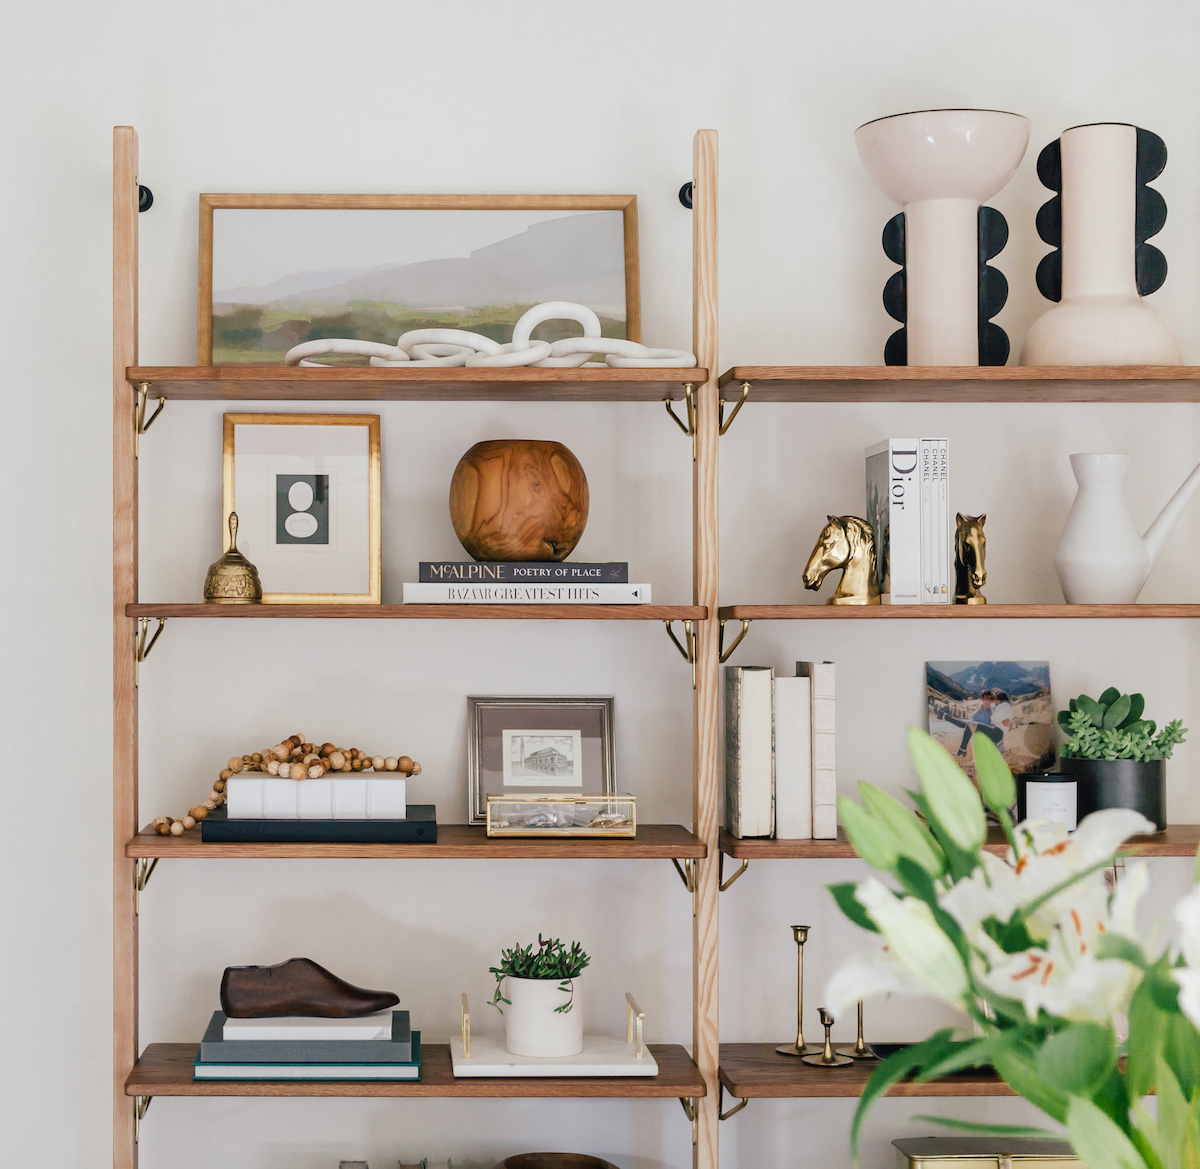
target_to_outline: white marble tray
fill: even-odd
[[[450,1046],[454,1076],[459,1077],[560,1077],[607,1076],[611,1077],[656,1076],[659,1068],[648,1048],[644,1049],[641,1059],[636,1058],[635,1045],[617,1037],[593,1035],[584,1036],[584,1051],[576,1056],[557,1058],[519,1056],[511,1054],[505,1048],[503,1039],[472,1033],[470,1039],[471,1059],[464,1059],[462,1035],[450,1037]]]

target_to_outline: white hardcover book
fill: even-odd
[[[796,675],[811,679],[812,773],[812,836],[816,839],[831,839],[837,837],[836,730],[835,707],[835,664],[831,662],[796,662]]]
[[[774,671],[769,667],[727,666],[726,672],[726,827],[734,837],[770,837],[774,829],[773,725],[773,694]]]
[[[406,819],[406,779],[371,774],[298,780],[268,776],[235,776],[226,781],[228,819],[355,820]]]
[[[336,1018],[288,1016],[257,1018],[226,1019],[222,1027],[223,1041],[277,1041],[336,1040],[341,1041],[390,1040],[392,1035],[392,1009],[356,1018]]]
[[[943,586],[942,593],[942,603],[953,604],[955,585],[954,560],[954,545],[952,537],[952,516],[950,511],[948,439],[939,439],[940,456],[938,486],[940,519],[939,524],[939,535],[941,542],[941,565]]]
[[[529,604],[651,604],[651,585],[647,583],[635,584],[571,584],[549,585],[513,584],[460,584],[436,582],[405,582],[402,587],[402,601],[406,604],[502,604],[506,605]]]
[[[940,575],[937,565],[939,551],[936,535],[936,519],[937,499],[935,461],[935,440],[922,438],[919,442],[920,464],[921,536],[921,603],[926,604],[935,603],[940,591]]]
[[[775,790],[775,836],[780,839],[812,839],[812,757],[811,714],[811,679],[804,677],[777,677],[774,682]]]
[[[867,518],[875,533],[877,570],[881,604],[919,604],[921,600],[921,531],[918,440],[914,439],[890,439],[866,448],[866,496]]]

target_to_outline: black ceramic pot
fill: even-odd
[[[1079,821],[1094,811],[1111,808],[1125,808],[1137,811],[1153,822],[1157,832],[1166,829],[1165,759],[1146,762],[1130,760],[1093,760],[1074,758],[1062,758],[1059,765],[1064,773],[1074,775],[1077,781],[1077,812]]]

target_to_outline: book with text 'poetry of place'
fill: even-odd
[[[489,584],[628,584],[628,562],[513,562],[439,561],[419,563],[418,583]]]

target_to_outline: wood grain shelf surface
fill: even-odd
[[[804,1064],[798,1057],[780,1055],[775,1050],[776,1044],[746,1043],[721,1043],[719,1078],[727,1092],[740,1099],[818,1097],[859,1097],[877,1064],[868,1061],[830,1070]],[[972,1070],[925,1083],[903,1081],[892,1086],[886,1094],[892,1096],[1011,1096],[1017,1094],[993,1073]],[[788,1042],[787,1037],[781,1036],[779,1043]]]
[[[706,1091],[704,1080],[683,1047],[675,1044],[647,1044],[659,1067],[655,1077],[472,1078],[454,1078],[448,1044],[423,1043],[420,1081],[193,1081],[193,1063],[199,1044],[157,1043],[146,1047],[125,1082],[125,1096],[392,1097],[601,1097],[610,1098],[703,1096]]]
[[[708,378],[708,370],[675,368],[612,369],[552,368],[379,368],[348,366],[324,369],[278,366],[228,365],[224,366],[128,367],[125,374],[132,387],[149,382],[151,396],[177,400],[273,401],[635,401],[656,403],[684,398],[685,384],[702,385]]]
[[[837,839],[811,840],[781,840],[765,838],[735,838],[722,828],[720,836],[720,849],[725,855],[738,860],[773,859],[843,859],[857,857],[857,852],[839,826]],[[1121,850],[1130,855],[1144,857],[1194,857],[1200,847],[1200,825],[1170,825],[1161,833],[1132,838]],[[988,828],[987,851],[1002,856],[1009,847],[1001,829],[995,825]]]
[[[298,619],[329,618],[382,619],[595,620],[672,621],[681,620],[703,621],[709,612],[706,606],[534,604],[495,605],[473,604],[280,604],[224,605],[197,603],[134,603],[125,606],[126,617],[230,619]]]
[[[748,402],[1027,402],[1091,403],[1200,402],[1200,366],[1005,367],[771,366],[763,367],[735,366],[720,377],[721,397],[726,400],[740,399],[744,381],[752,383]]]
[[[125,856],[131,858],[217,859],[312,858],[349,859],[639,859],[704,858],[708,853],[702,841],[682,826],[671,824],[639,824],[636,838],[539,838],[519,837],[488,838],[484,827],[459,824],[440,824],[437,843],[354,843],[204,843],[197,829],[178,836],[162,836],[145,826],[125,847]]]
[[[1097,619],[1200,618],[1200,603],[1140,604],[992,604],[978,606],[966,605],[875,605],[853,606],[808,603],[793,605],[736,605],[719,607],[719,618],[725,620],[977,620],[998,619]]]

